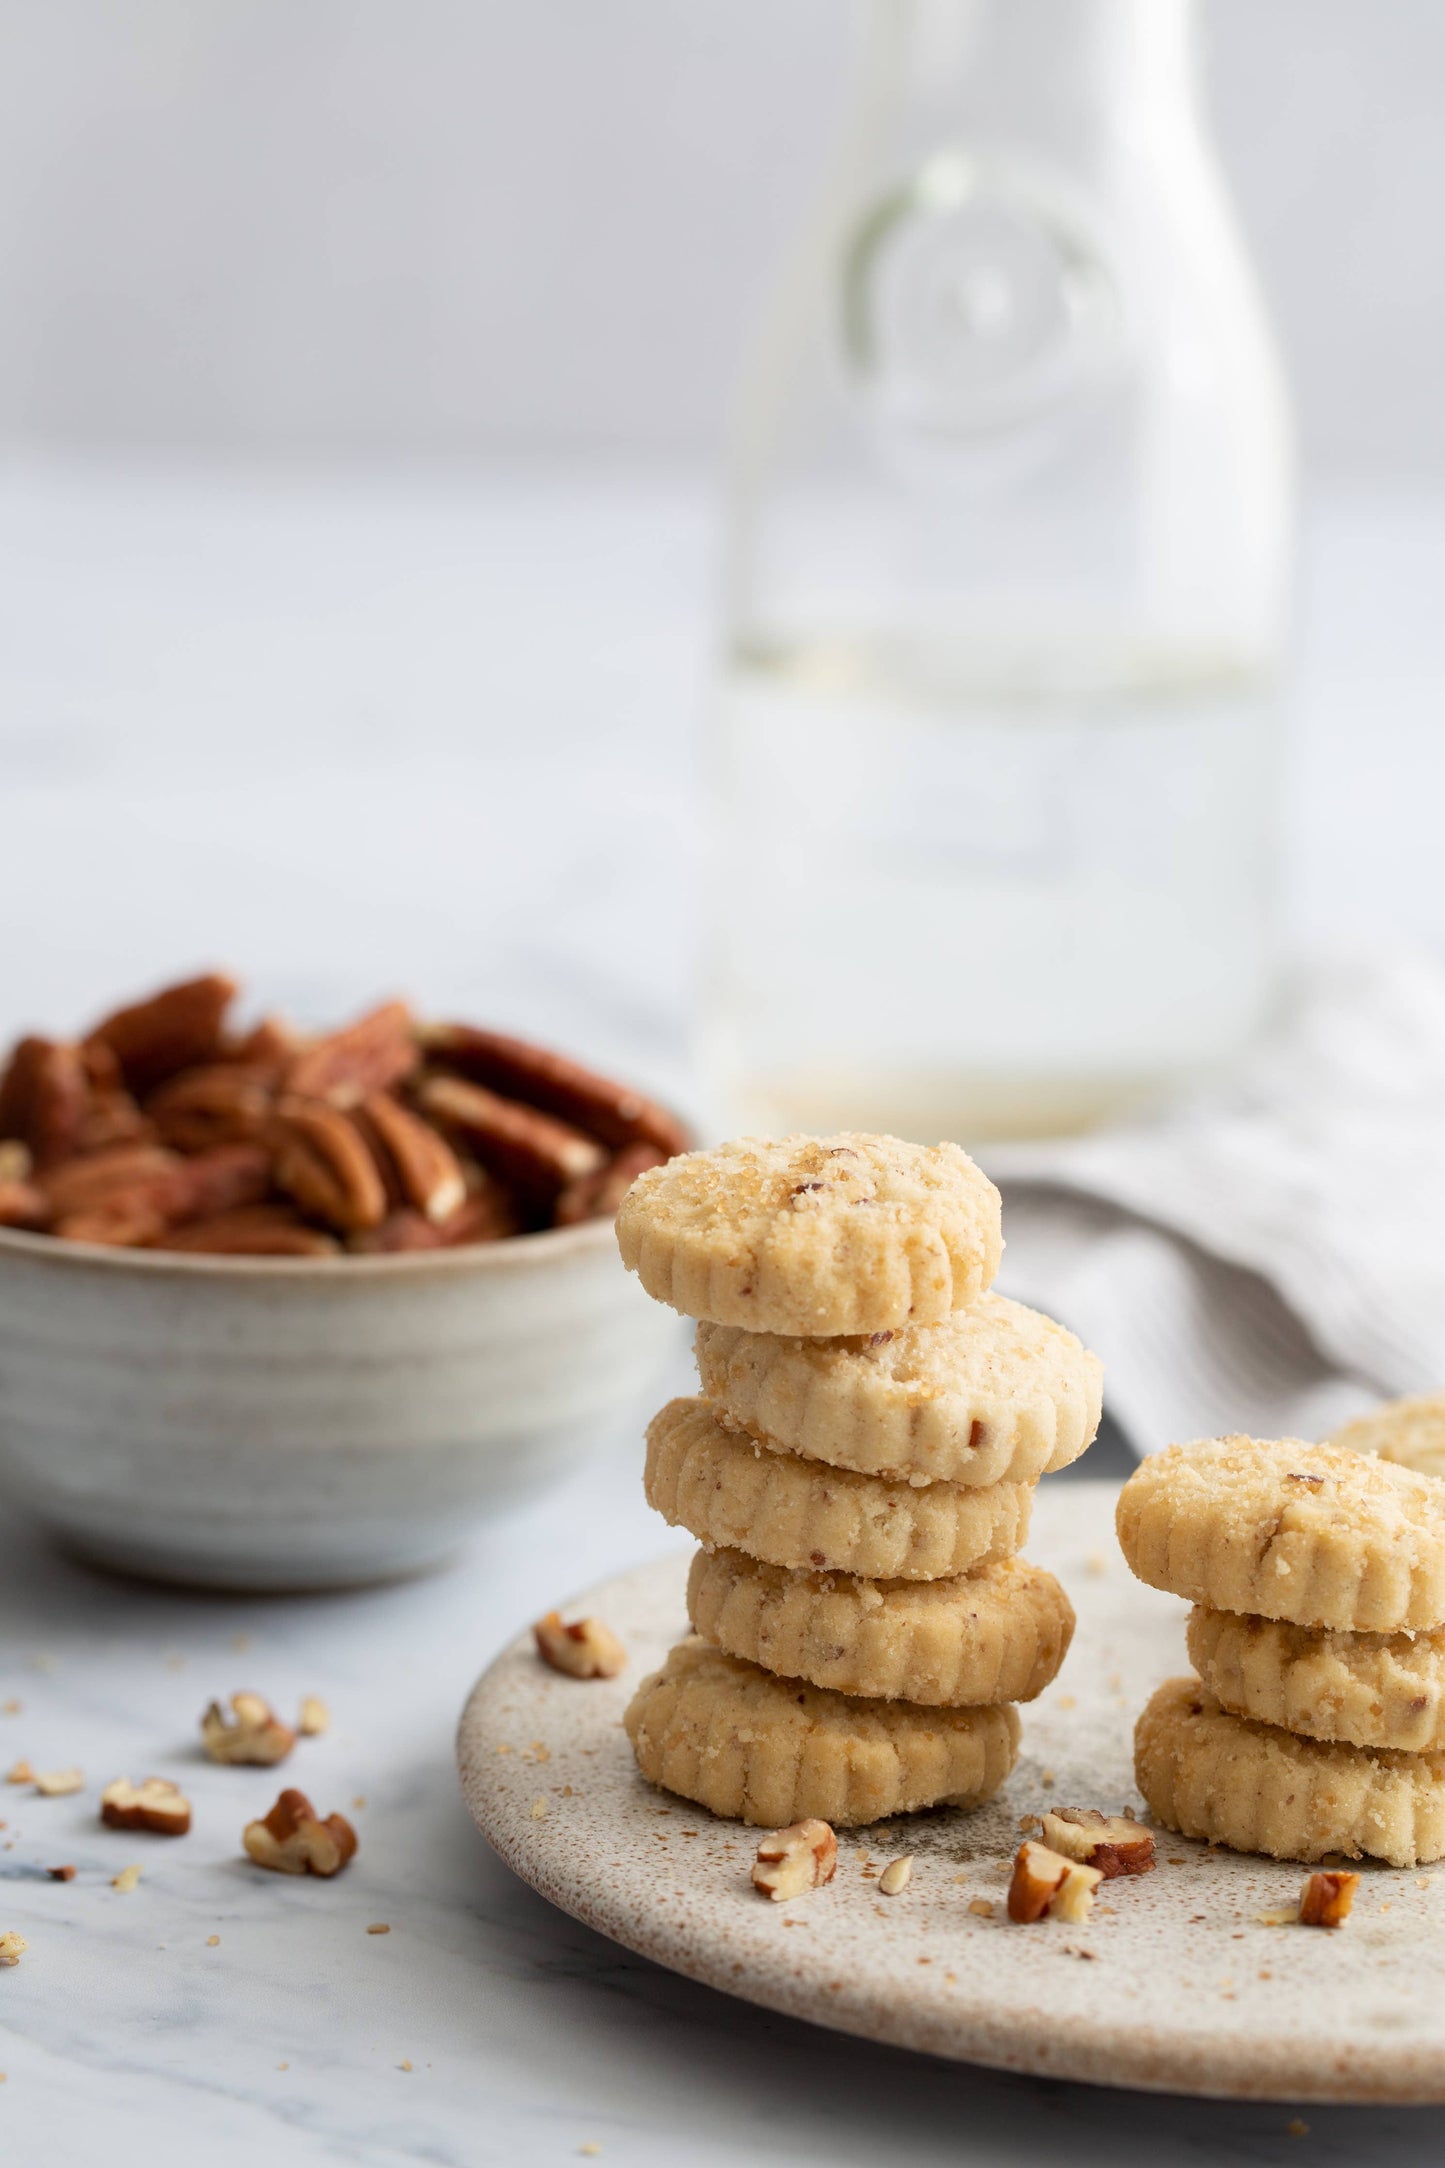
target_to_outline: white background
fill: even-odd
[[[0,438],[53,443],[453,455],[593,451],[709,458],[741,332],[781,229],[804,196],[836,102],[851,10],[847,0],[0,0]],[[1445,193],[1445,11],[1436,0],[1203,0],[1205,41],[1218,139],[1275,306],[1296,384],[1309,477],[1445,478],[1445,284],[1437,218]]]

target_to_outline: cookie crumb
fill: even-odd
[[[221,1937],[217,1934],[212,1934],[207,1939],[207,1947],[214,1947],[220,1945]]]
[[[1102,1552],[1094,1551],[1087,1554],[1085,1561],[1085,1570],[1091,1577],[1101,1577],[1108,1572],[1108,1560]]]
[[[900,1894],[907,1887],[912,1875],[913,1859],[911,1855],[896,1858],[887,1865],[883,1871],[878,1884],[880,1893],[890,1897]]]
[[[404,2072],[412,2072],[414,2066],[409,2058],[403,2058],[397,2067]]]
[[[368,1925],[365,1931],[368,1935],[377,1936],[389,1934],[391,1930],[389,1923],[377,1922]]]
[[[538,1795],[533,1801],[530,1812],[532,1820],[537,1821],[546,1818],[549,1810],[548,1803],[545,1795]]]
[[[111,1885],[118,1893],[125,1894],[133,1892],[140,1882],[143,1870],[139,1864],[133,1864],[125,1867],[111,1879]]]
[[[303,1736],[319,1736],[328,1730],[330,1723],[330,1713],[327,1705],[319,1696],[309,1694],[302,1697],[299,1708],[297,1730]]]
[[[1287,2135],[1293,2138],[1300,2139],[1309,2135],[1310,2125],[1300,2117],[1293,2117],[1286,2126]]]
[[[996,1907],[994,1901],[981,1897],[974,1897],[968,1905],[968,1911],[973,1915],[984,1918],[994,1918]]]
[[[600,2157],[602,2153],[602,2147],[598,2142],[589,2140],[584,2142],[577,2147],[579,2156],[591,2158]]]

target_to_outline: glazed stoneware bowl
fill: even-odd
[[[536,1489],[651,1412],[660,1375],[679,1348],[679,1321],[650,1302],[620,1264],[611,1221],[596,1221],[467,1248],[391,1256],[304,1259],[219,1257],[103,1248],[0,1230],[0,1493],[26,1508],[67,1551],[98,1564],[162,1580],[246,1590],[324,1588],[399,1576],[445,1557],[497,1506]]]

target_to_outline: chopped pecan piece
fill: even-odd
[[[223,1017],[237,990],[234,980],[219,974],[209,974],[165,988],[143,1001],[113,1012],[90,1032],[86,1046],[101,1044],[116,1057],[128,1089],[142,1097],[167,1077],[188,1067],[213,1061],[221,1052]]]
[[[330,1712],[325,1702],[317,1695],[306,1695],[301,1699],[297,1728],[301,1736],[318,1736],[326,1732],[330,1725]]]
[[[629,1146],[618,1152],[607,1165],[596,1173],[569,1184],[558,1197],[554,1214],[555,1225],[573,1225],[589,1219],[614,1217],[623,1197],[639,1174],[663,1161],[665,1156],[656,1145],[644,1142]]]
[[[329,1877],[339,1872],[355,1854],[359,1844],[353,1826],[337,1812],[321,1820],[307,1797],[297,1789],[286,1789],[266,1816],[247,1824],[243,1833],[244,1848],[255,1864],[273,1871]]]
[[[629,1088],[590,1071],[564,1056],[507,1035],[456,1024],[424,1025],[420,1036],[428,1054],[471,1081],[506,1097],[521,1100],[563,1119],[615,1148],[641,1141],[655,1146],[661,1160],[687,1150],[689,1141],[680,1124],[664,1109]]]
[[[273,1765],[285,1759],[295,1745],[295,1732],[280,1719],[261,1695],[242,1690],[229,1697],[233,1721],[228,1721],[219,1703],[212,1701],[201,1719],[201,1732],[206,1752],[215,1761],[225,1764]]]
[[[387,1093],[368,1095],[355,1115],[384,1174],[389,1176],[399,1202],[420,1211],[430,1222],[443,1223],[466,1202],[466,1186],[463,1169],[455,1153],[439,1132]]]
[[[79,1048],[33,1035],[19,1041],[0,1080],[0,1137],[20,1140],[29,1148],[37,1168],[46,1168],[74,1153],[87,1104],[90,1088]]]
[[[7,1967],[15,1966],[29,1946],[27,1939],[18,1933],[12,1931],[0,1934],[0,1966]]]
[[[913,1866],[913,1857],[909,1855],[895,1858],[886,1865],[878,1880],[879,1893],[891,1897],[901,1893],[908,1885],[911,1879]]]
[[[617,1636],[600,1620],[589,1618],[566,1625],[554,1609],[533,1625],[533,1633],[539,1654],[552,1668],[579,1679],[611,1678],[620,1674],[626,1663],[626,1651]]]
[[[61,1770],[38,1772],[34,1778],[36,1792],[43,1797],[69,1796],[84,1789],[84,1777],[81,1768],[72,1766]]]
[[[191,1825],[191,1806],[175,1783],[151,1776],[137,1786],[125,1778],[117,1779],[101,1793],[100,1816],[107,1826],[131,1830],[143,1830],[167,1836],[179,1836],[187,1833]]]
[[[837,1861],[837,1839],[831,1826],[820,1819],[811,1818],[765,1835],[758,1843],[756,1861],[751,1871],[752,1885],[773,1902],[782,1902],[830,1882],[835,1874]]]
[[[285,1079],[287,1092],[298,1097],[324,1099],[339,1107],[353,1107],[372,1094],[387,1091],[413,1073],[420,1059],[411,1012],[405,1004],[398,1001],[382,1005],[351,1025],[308,1046],[293,1059]]]
[[[1098,1868],[1075,1862],[1035,1840],[1025,1840],[1016,1854],[1007,1902],[1008,1917],[1018,1923],[1033,1923],[1048,1913],[1076,1925],[1087,1917],[1096,1887],[1104,1877]]]
[[[1298,1908],[1298,1919],[1301,1924],[1326,1928],[1340,1927],[1350,1914],[1361,1876],[1355,1871],[1324,1871],[1312,1873],[1302,1886]]]
[[[423,1080],[415,1095],[422,1111],[448,1131],[461,1136],[489,1169],[530,1196],[550,1200],[567,1185],[602,1168],[608,1156],[593,1138],[553,1116],[455,1077],[436,1074]]]
[[[379,1225],[388,1212],[386,1190],[375,1161],[356,1123],[337,1107],[319,1099],[286,1098],[281,1104],[272,1127],[276,1141],[275,1180],[306,1210],[344,1233],[356,1232]]]
[[[1062,1809],[1044,1815],[1042,1834],[1045,1844],[1062,1856],[1098,1869],[1105,1879],[1138,1875],[1151,1871],[1156,1861],[1153,1831],[1125,1817],[1108,1817],[1096,1810]]]
[[[185,1194],[184,1162],[174,1153],[152,1144],[123,1145],[70,1161],[45,1173],[40,1185],[56,1218],[88,1211],[119,1196],[132,1203],[146,1202],[163,1218],[172,1214]]]

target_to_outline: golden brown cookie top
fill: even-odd
[[[747,1138],[675,1159],[638,1177],[619,1210],[617,1228],[622,1257],[651,1295],[688,1315],[765,1332],[820,1336],[895,1330],[909,1323],[937,1323],[980,1295],[997,1272],[1002,1246],[999,1193],[960,1147],[948,1142],[926,1148],[887,1136],[847,1133],[830,1137]]]
[[[1265,1441],[1235,1435],[1170,1447],[1146,1460],[1121,1491],[1115,1522],[1125,1557],[1138,1578],[1212,1608],[1354,1631],[1414,1630],[1445,1625],[1445,1489],[1436,1480],[1338,1445],[1291,1440]]]
[[[1362,1453],[1378,1455],[1382,1459],[1438,1478],[1445,1477],[1445,1394],[1400,1399],[1387,1403],[1348,1423],[1333,1434],[1329,1442]]]

